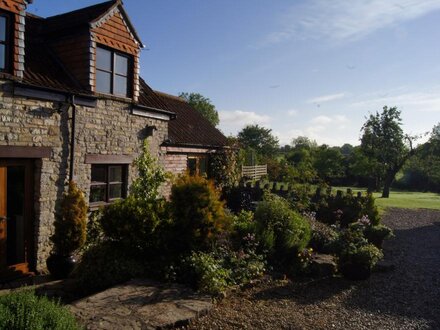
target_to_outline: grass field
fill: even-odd
[[[440,210],[440,194],[432,193],[415,192],[399,191],[395,191],[391,190],[389,198],[381,198],[381,193],[374,193],[374,197],[376,198],[376,204],[380,209],[384,209],[388,207],[404,208],[415,209],[421,208],[430,209],[436,209]],[[341,190],[346,191],[347,187],[334,187],[335,190]],[[366,191],[358,188],[351,188],[354,192],[361,191]]]

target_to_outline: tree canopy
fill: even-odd
[[[178,96],[184,99],[193,107],[203,115],[212,125],[216,126],[220,123],[219,115],[215,107],[212,103],[210,99],[198,93],[188,93],[182,92]]]
[[[251,149],[255,151],[257,155],[263,158],[272,157],[278,152],[279,147],[279,143],[277,138],[272,134],[272,130],[262,127],[258,125],[249,125],[244,128],[238,133],[238,140],[242,147],[246,149]]]
[[[363,153],[369,161],[371,177],[375,178],[383,187],[382,197],[389,198],[390,187],[394,180],[397,173],[405,163],[414,153],[412,146],[412,140],[409,136],[405,135],[402,129],[401,112],[395,107],[390,107],[384,106],[382,113],[371,114],[365,123],[362,128],[361,149]]]

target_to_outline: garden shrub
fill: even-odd
[[[158,200],[150,201],[142,199],[138,199],[131,195],[127,198],[116,202],[103,209],[100,221],[105,237],[109,239],[120,243],[120,245],[132,252],[144,252],[155,248],[158,244],[158,233],[155,231],[163,219],[166,219],[166,204],[164,200]]]
[[[344,272],[351,271],[355,270],[349,268],[360,267],[362,271],[370,272],[379,260],[383,258],[383,253],[377,247],[372,244],[367,244],[359,246],[350,245],[340,253],[339,260],[340,269]]]
[[[376,226],[369,226],[364,230],[364,234],[367,240],[374,245],[379,248],[382,248],[383,241],[386,239],[393,237],[393,233],[391,229],[388,227],[384,225],[378,225]]]
[[[176,251],[183,253],[186,251],[205,250],[211,249],[217,237],[230,230],[230,218],[225,214],[224,204],[220,199],[220,194],[215,188],[212,182],[200,176],[195,176],[183,175],[178,178],[171,190],[170,205],[173,222],[171,230],[175,237],[168,238]]]
[[[29,290],[23,290],[0,296],[0,329],[17,330],[29,329],[36,330],[44,330],[48,329],[59,330],[72,330],[81,329],[74,317],[68,310],[57,302],[52,301],[45,297],[39,297]]]
[[[159,198],[159,189],[161,186],[170,176],[158,162],[150,153],[149,148],[149,144],[145,138],[143,145],[142,152],[138,158],[134,161],[134,165],[138,168],[138,176],[131,185],[130,192],[133,197],[146,201],[155,200]]]
[[[336,246],[338,239],[339,235],[337,231],[333,228],[326,224],[316,220],[315,215],[312,211],[308,213],[304,213],[304,215],[309,222],[311,227],[311,237],[309,245],[314,251],[322,253],[328,253],[330,254],[335,252]]]
[[[370,193],[365,196],[356,196],[351,193],[347,193],[345,194],[340,191],[335,195],[330,193],[323,193],[319,190],[312,198],[311,211],[316,212],[316,218],[320,221],[331,225],[338,224],[345,228],[350,224],[355,222],[363,216],[368,216],[373,225],[379,224],[380,218],[378,210],[375,204],[374,198]]]
[[[99,291],[140,276],[144,276],[146,271],[144,263],[141,259],[134,256],[123,246],[122,247],[115,242],[107,241],[91,247],[84,253],[80,262],[74,272],[73,277],[77,279],[78,290],[84,293],[91,293]]]
[[[56,220],[54,224],[55,228],[55,232],[51,239],[54,244],[54,249],[56,254],[66,256],[70,255],[83,246],[86,240],[86,231],[87,213],[88,207],[84,195],[73,180],[69,182],[68,190],[62,197],[60,210],[56,216]]]
[[[250,234],[255,234],[256,226],[255,228],[254,214],[252,211],[248,211],[242,210],[236,215],[232,216],[232,232],[231,234],[234,245],[239,247],[243,240],[243,238]]]
[[[190,256],[185,259],[182,267],[183,281],[201,292],[216,295],[224,291],[231,284],[231,272],[229,269],[225,269],[222,264],[222,260],[215,257],[213,253],[199,252],[193,252]]]
[[[297,256],[298,252],[307,246],[310,238],[310,226],[305,218],[295,211],[289,208],[288,202],[282,198],[272,194],[266,194],[263,201],[259,203],[255,213],[256,228],[257,236],[263,249],[267,252],[271,262],[278,267],[290,267]]]

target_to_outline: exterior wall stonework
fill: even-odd
[[[53,224],[58,203],[65,189],[69,171],[70,130],[71,125],[72,109],[68,104],[44,101],[14,96],[12,82],[0,80],[0,146],[19,146],[52,147],[52,153],[50,158],[40,159],[35,160],[34,172],[35,180],[34,214],[35,242],[37,271],[45,271],[45,262],[52,249],[50,237],[53,233]],[[160,148],[168,133],[168,122],[161,120],[131,115],[128,103],[112,100],[99,99],[96,108],[76,107],[75,173],[74,178],[78,185],[85,193],[88,200],[90,190],[91,170],[91,164],[85,164],[85,154],[118,155],[127,155],[138,156],[144,139],[148,138],[151,153],[160,158],[162,162],[166,158]],[[136,169],[129,165],[129,175],[128,179],[129,185],[136,175]],[[150,130],[146,126],[156,126],[152,136],[148,136]]]

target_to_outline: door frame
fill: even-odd
[[[25,262],[14,265],[8,265],[6,269],[0,270],[0,278],[9,278],[14,276],[28,273],[35,269],[35,257],[34,234],[35,229],[34,212],[34,159],[24,159],[0,158],[0,167],[25,166],[25,182],[24,215],[24,222],[25,226],[24,230],[25,240]],[[7,179],[7,170],[6,172],[6,181]]]

